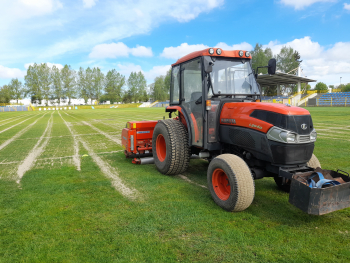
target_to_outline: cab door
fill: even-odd
[[[191,131],[191,136],[192,140],[191,145],[203,147],[203,113],[204,107],[202,103],[202,75],[201,60],[202,59],[198,58],[182,64],[181,67],[181,88],[182,100],[181,105],[184,109],[188,117],[190,123]]]

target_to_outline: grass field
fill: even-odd
[[[207,161],[195,159],[191,160],[189,170],[181,176],[164,176],[157,171],[154,165],[133,165],[130,159],[125,159],[120,142],[121,131],[127,121],[162,119],[166,115],[163,109],[113,109],[42,112],[20,112],[0,113],[0,262],[211,262],[350,262],[350,208],[322,216],[307,215],[288,203],[288,194],[278,190],[272,178],[267,178],[256,181],[256,195],[252,204],[245,212],[235,213],[225,212],[212,201],[206,183]],[[315,150],[323,168],[350,171],[350,108],[309,108],[318,134]]]

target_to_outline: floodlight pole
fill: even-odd
[[[341,85],[341,81],[342,77],[340,77],[340,87]]]

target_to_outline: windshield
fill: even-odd
[[[257,84],[251,67],[249,61],[245,60],[232,59],[226,58],[217,58],[212,68],[213,69],[210,74],[213,86],[214,92],[216,95],[221,94],[248,94],[259,95],[260,93],[259,89]],[[209,93],[212,93],[210,88]]]

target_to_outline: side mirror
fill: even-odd
[[[273,58],[269,60],[268,65],[268,74],[270,75],[274,75],[276,71],[276,59]]]
[[[212,71],[212,67],[214,64],[211,60],[211,58],[209,57],[204,57],[204,71],[207,73],[211,73]]]

